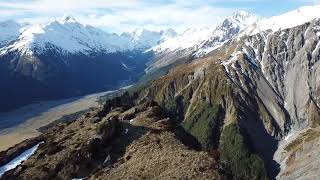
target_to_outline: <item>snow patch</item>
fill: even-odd
[[[193,54],[197,57],[200,57],[207,54],[212,51],[220,47],[229,40],[235,37],[244,29],[250,25],[257,22],[259,18],[254,15],[244,11],[238,11],[228,18],[223,21],[219,26],[215,27],[200,27],[192,28],[188,29],[182,33],[179,34],[175,37],[167,40],[152,48],[155,52],[159,53],[167,51],[171,51],[188,50],[188,49],[197,51]]]
[[[242,54],[242,51],[237,51],[233,53],[230,58],[226,61],[222,61],[221,64],[222,65],[223,65],[227,73],[229,74],[229,67],[230,63],[232,66],[233,64],[237,59],[239,54]],[[231,67],[235,68],[234,66]]]
[[[301,7],[297,9],[278,16],[274,16],[269,18],[262,19],[256,24],[253,25],[249,27],[245,30],[245,34],[253,35],[267,30],[277,31],[290,28],[301,25],[307,22],[309,22],[317,18],[320,18],[320,14],[319,13],[320,9],[320,5],[316,5],[312,6],[307,6]]]
[[[178,34],[172,29],[170,29],[162,31],[151,31],[144,29],[137,29],[132,32],[130,32],[122,33],[121,36],[127,38],[132,42],[135,49],[147,49],[147,51],[151,48],[159,44],[159,42],[162,42],[170,38],[172,38],[176,36]]]
[[[121,65],[126,69],[124,70],[129,70],[130,69],[125,63],[121,62]]]
[[[244,48],[243,51],[244,53],[248,58],[251,63],[252,64],[256,66],[257,67],[259,67],[258,64],[257,64],[255,59],[253,58],[252,57],[249,52],[248,52],[246,48]]]
[[[21,154],[12,160],[8,163],[4,165],[1,167],[0,168],[0,177],[6,172],[17,167],[19,165],[24,161],[28,159],[29,157],[35,153],[40,144],[44,143],[45,142],[41,142],[31,148],[25,151]]]
[[[295,134],[293,132],[289,132],[291,133],[287,134],[287,136],[285,136],[284,140],[287,141]]]
[[[135,117],[133,120],[132,118],[129,122],[131,123],[135,121],[136,119]]]
[[[178,34],[176,37],[168,39],[160,44],[154,47],[153,48],[154,51],[158,52],[162,52],[167,50],[172,51],[178,50],[187,49],[191,48],[198,44],[200,44],[204,41],[209,39],[214,29],[211,27],[202,27],[198,28],[192,28],[188,29],[182,33]]]
[[[48,23],[34,24],[19,32],[19,26],[14,24],[9,27],[5,26],[0,23],[0,46],[3,41],[15,41],[8,45],[0,49],[0,54],[3,54],[16,51],[22,54],[31,55],[35,53],[39,54],[48,49],[56,50],[62,54],[73,53],[81,53],[87,55],[92,52],[108,52],[106,53],[122,52],[134,50],[143,50],[150,48],[167,39],[175,36],[177,34],[171,29],[159,32],[144,30],[145,29],[137,30],[131,33],[124,33],[120,35],[113,33],[108,33],[92,26],[88,25],[84,25],[78,22],[72,17],[67,16],[59,20],[55,20]],[[9,38],[7,34],[13,34]],[[3,30],[3,25],[6,29]]]

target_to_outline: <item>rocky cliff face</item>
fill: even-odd
[[[188,65],[181,65],[159,79],[152,82],[151,86],[145,89],[141,96],[156,101],[175,117],[181,121],[186,130],[196,137],[204,148],[219,148],[222,142],[221,136],[229,125],[236,123],[252,146],[252,153],[257,153],[263,160],[271,178],[276,176],[279,170],[282,178],[290,177],[290,173],[283,173],[287,171],[285,167],[279,168],[273,157],[278,147],[282,145],[284,137],[291,131],[298,132],[302,129],[318,127],[320,118],[318,70],[319,62],[319,19],[296,27],[275,32],[267,31],[251,36],[244,36],[231,40],[220,48],[214,51],[206,58],[198,59]],[[309,158],[309,162],[314,161]]]
[[[319,81],[318,77],[319,71],[319,26],[320,20],[315,20],[300,26],[270,34],[258,35],[252,37],[246,41],[246,48],[249,57],[255,59],[260,65],[261,70],[268,81],[278,96],[282,98],[283,105],[290,115],[290,118],[295,128],[301,127],[316,126],[319,124]]]
[[[275,98],[272,90],[262,75],[253,70],[251,65],[242,54],[236,57],[240,61],[238,65],[239,69],[241,65],[246,66],[249,71],[247,75],[260,78],[251,80],[243,74],[238,75],[234,69],[230,70],[221,65],[221,58],[236,58],[227,54],[235,50],[235,46],[231,46],[226,52],[222,51],[215,51],[216,55],[204,59],[198,60],[190,64],[181,66],[173,70],[165,76],[153,82],[150,88],[148,88],[142,96],[156,100],[161,105],[167,109],[173,117],[177,117],[186,129],[201,142],[204,149],[218,149],[221,142],[220,136],[224,134],[224,128],[235,125],[241,128],[242,134],[247,134],[246,139],[251,147],[249,148],[251,153],[258,152],[266,163],[266,167],[271,170],[275,168],[272,159],[273,153],[276,149],[277,143],[276,139],[280,139],[284,133],[287,124],[286,113],[283,107],[278,104],[278,100]],[[269,111],[270,106],[273,108],[281,119],[275,119]],[[257,92],[256,89],[265,87],[270,92]],[[267,96],[263,100],[259,95]],[[270,96],[272,101],[267,101]],[[237,76],[237,80],[232,79]],[[241,178],[250,178],[244,176]]]

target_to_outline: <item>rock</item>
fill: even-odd
[[[89,158],[99,154],[102,150],[104,142],[102,136],[100,135],[94,135],[94,136],[90,138],[87,144],[88,144],[88,150]]]
[[[121,120],[130,120],[136,117],[137,110],[134,106],[134,108],[132,108],[128,110],[123,113],[122,114]]]
[[[162,118],[164,114],[164,113],[160,107],[158,106],[152,106],[147,112],[146,117],[153,117]]]
[[[157,120],[157,124],[160,125],[158,126],[164,129],[169,129],[173,126],[171,120],[170,122],[170,118],[164,118],[166,119],[162,119],[158,121]]]
[[[93,123],[97,123],[101,121],[101,118],[99,117],[94,117],[89,120]]]
[[[85,113],[84,117],[87,118],[88,118],[92,115],[91,114],[90,112],[86,113]]]
[[[61,151],[61,150],[66,147],[64,147],[60,145],[56,142],[48,142],[46,146],[47,146],[47,149],[46,154],[48,155],[52,155],[57,153]]]
[[[122,96],[113,98],[112,99],[108,99],[102,108],[102,110],[99,114],[99,117],[103,117],[107,114],[112,110],[114,110],[114,108],[122,107],[127,109],[133,106],[134,106],[134,99],[137,98],[137,95],[135,94],[131,96],[128,92],[124,92]]]
[[[288,179],[312,179],[320,176],[320,148],[319,150],[320,142],[320,128],[319,127],[315,128],[311,128],[306,131],[301,133],[297,133],[293,134],[291,138],[286,141],[282,141],[280,144],[277,155],[278,155],[277,159],[280,163],[281,167],[281,170],[277,177],[277,179],[283,180]]]
[[[118,121],[118,116],[110,116],[108,119],[108,121]]]
[[[120,128],[119,120],[117,118],[113,117],[108,120],[104,122],[99,126],[97,130],[97,134],[101,136],[103,141],[106,142],[113,138],[117,133],[121,133]]]
[[[95,135],[89,139],[88,144],[89,146],[94,148],[95,149],[97,147],[101,147],[101,146],[103,143],[103,139],[101,135]]]

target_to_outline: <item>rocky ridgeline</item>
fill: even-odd
[[[222,178],[223,170],[219,165],[217,156],[212,156],[205,152],[200,151],[198,142],[181,128],[173,123],[162,108],[152,101],[143,101],[134,105],[134,98],[127,93],[123,94],[125,95],[107,101],[103,107],[97,109],[87,113],[75,121],[66,123],[59,124],[51,128],[41,136],[41,139],[37,138],[22,143],[3,153],[8,155],[15,150],[17,150],[12,156],[22,151],[31,145],[40,141],[45,141],[30,158],[14,169],[4,174],[0,179],[67,179],[76,178],[99,179],[110,179],[151,178],[170,179],[176,177],[210,179]],[[11,156],[6,158],[10,160]]]

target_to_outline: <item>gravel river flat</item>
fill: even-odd
[[[66,115],[72,114],[77,112],[85,110],[98,105],[97,101],[99,97],[114,91],[108,91],[79,97],[52,101],[43,101],[28,105],[20,108],[13,111],[4,113],[0,113],[0,152],[19,143],[26,139],[38,136],[41,133],[37,130],[41,127],[45,126],[61,118]]]

